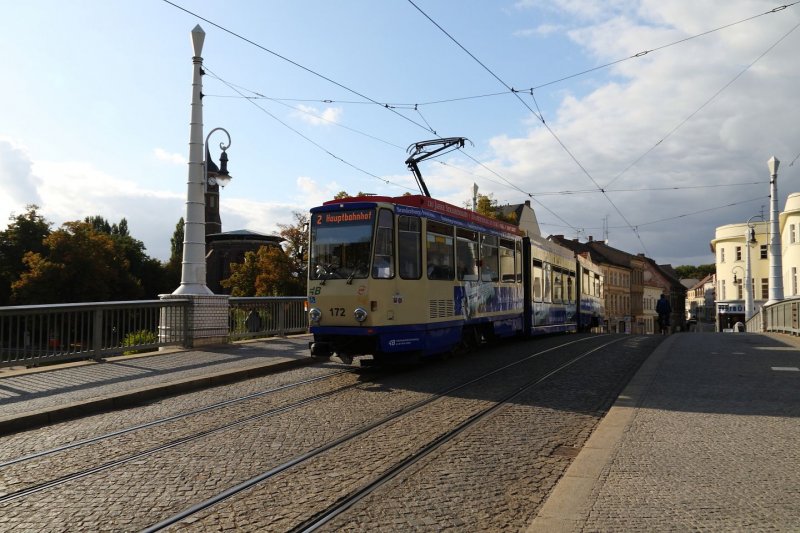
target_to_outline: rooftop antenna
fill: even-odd
[[[465,143],[468,139],[461,137],[451,137],[453,138],[436,139],[418,142],[413,144],[408,147],[407,152],[411,154],[405,162],[414,175],[421,191],[426,197],[431,197],[428,189],[422,177],[417,164],[422,161],[428,159],[449,149],[453,150],[464,147]],[[428,148],[432,146],[440,146],[435,149]]]

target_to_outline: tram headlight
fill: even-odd
[[[360,307],[359,307],[354,310],[354,317],[359,323],[363,323],[366,319],[368,315],[367,311],[364,309]]]
[[[309,311],[309,317],[312,322],[319,322],[322,316],[322,312],[317,308],[311,308]]]

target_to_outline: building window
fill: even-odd
[[[796,242],[796,235],[795,226],[794,224],[790,224],[789,228],[790,232],[790,243],[792,244]]]
[[[793,296],[798,294],[797,290],[798,286],[797,281],[797,267],[792,267],[791,270],[792,292]]]
[[[768,257],[767,245],[761,245],[760,248],[760,259],[767,259]]]
[[[720,248],[720,262],[723,263],[725,262],[725,253],[724,248]]]
[[[737,261],[741,261],[742,259],[742,247],[740,246],[736,246],[735,249],[735,256],[736,256],[735,260]]]
[[[721,300],[726,300],[726,293],[725,280],[721,280],[720,283],[720,288]]]
[[[768,278],[761,278],[761,299],[768,300],[769,298],[769,289]]]
[[[737,288],[737,299],[743,299],[743,280],[739,280],[736,284]]]

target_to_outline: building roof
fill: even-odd
[[[286,240],[282,237],[277,235],[269,235],[243,229],[226,232],[210,234],[206,236],[208,242],[235,241],[258,241],[267,243],[278,244]]]

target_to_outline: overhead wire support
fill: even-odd
[[[408,167],[412,172],[416,179],[421,192],[427,197],[431,196],[419,169],[418,164],[420,162],[440,154],[446,150],[450,151],[459,148],[463,148],[465,144],[469,140],[463,137],[450,137],[452,138],[436,139],[421,141],[410,145],[407,151],[411,154],[405,162]],[[435,149],[429,149],[430,146],[442,145]]]

